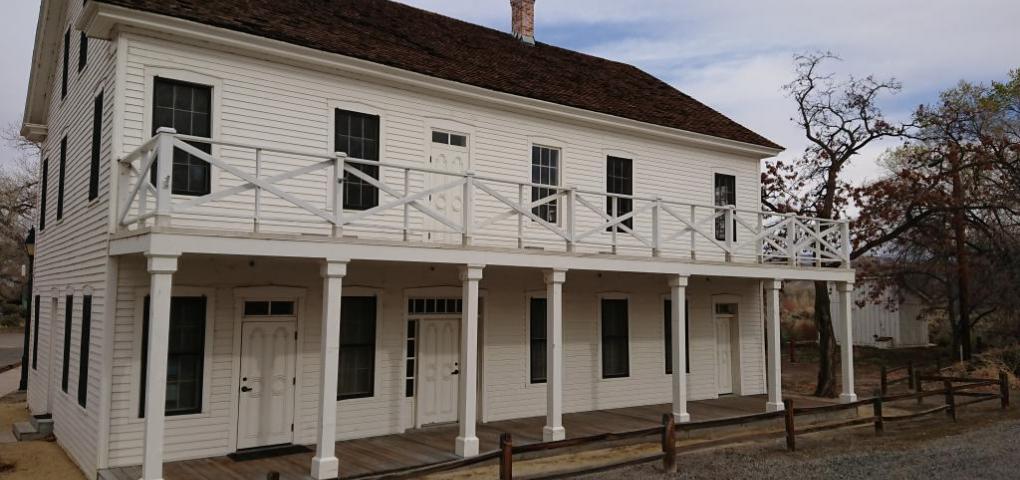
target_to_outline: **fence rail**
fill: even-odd
[[[609,253],[621,253],[728,261],[786,264],[801,267],[849,267],[849,230],[847,222],[713,205],[683,203],[657,197],[618,194],[557,185],[538,184],[423,166],[351,158],[342,153],[328,155],[179,135],[171,129],[160,129],[156,136],[119,161],[121,168],[117,223],[126,230],[183,222],[187,226],[215,223],[216,227],[271,233],[315,233],[336,236],[354,235],[396,240],[459,244]],[[198,196],[175,194],[173,161],[174,153],[207,163],[210,171],[211,192]],[[357,205],[348,202],[356,190],[364,202]],[[199,145],[215,146],[216,155],[204,151]]]

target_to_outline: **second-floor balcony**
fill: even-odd
[[[848,222],[722,206],[685,203],[668,198],[618,194],[479,175],[474,173],[351,158],[340,152],[330,155],[184,136],[165,129],[119,161],[121,170],[116,216],[119,231],[169,227],[273,235],[332,237],[338,241],[359,240],[429,244],[439,247],[493,248],[566,252],[581,255],[626,255],[697,261],[784,265],[802,268],[850,268]],[[173,182],[187,172],[174,172],[174,153],[208,163],[210,192],[197,196],[181,195]],[[357,198],[357,210],[348,204]]]

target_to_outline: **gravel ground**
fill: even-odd
[[[788,453],[776,442],[746,445],[678,456],[679,474],[665,475],[657,462],[580,477],[588,480],[605,479],[798,479],[868,479],[873,478],[896,479],[1020,479],[1020,422],[1015,407],[1009,414],[984,412],[962,417],[956,425],[940,414],[907,424],[887,424],[887,434],[877,439],[869,429],[861,428],[838,435],[832,432],[798,437],[798,452]]]

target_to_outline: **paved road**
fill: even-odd
[[[14,333],[0,333],[0,368],[21,361],[23,344],[23,333],[18,332]]]
[[[786,479],[805,480],[826,479],[954,479],[1020,479],[1020,420],[1014,409],[1009,418],[1003,418],[999,412],[989,411],[963,418],[956,425],[940,414],[914,426],[887,424],[886,435],[877,439],[866,430],[836,434],[798,437],[798,451],[794,453],[785,452],[778,443],[737,447],[678,456],[679,473],[671,476],[664,474],[658,464],[648,464],[582,477],[587,480],[620,479]]]

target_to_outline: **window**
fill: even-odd
[[[547,304],[545,298],[531,298],[529,304],[530,373],[530,382],[534,384],[547,382],[547,357],[546,353],[547,343]]]
[[[602,378],[617,378],[629,376],[628,299],[602,299],[601,304],[602,371]]]
[[[87,395],[88,385],[91,323],[92,305],[92,295],[83,295],[80,345],[79,352],[79,364],[77,397],[79,405],[84,408],[87,404]]]
[[[204,374],[207,300],[203,295],[194,297],[172,297],[170,307],[168,356],[167,367],[165,414],[169,416],[199,413],[202,408],[202,402]],[[139,417],[144,417],[145,407],[150,302],[147,296],[144,302],[142,332],[141,403]]]
[[[244,316],[290,316],[294,315],[295,309],[295,305],[293,301],[246,301],[244,305]]]
[[[338,389],[338,400],[369,397],[374,396],[374,374],[376,323],[376,296],[350,297],[342,298],[340,333],[340,351]]]
[[[462,300],[454,298],[417,298],[408,300],[408,314],[416,316],[438,314],[462,314]]]
[[[62,219],[63,212],[65,185],[66,167],[67,137],[61,138],[60,149],[60,154],[58,170],[58,187],[57,210],[57,218],[58,220]]]
[[[715,311],[716,315],[725,316],[735,316],[737,313],[737,304],[733,303],[721,303],[715,305]]]
[[[533,184],[546,185],[554,187],[559,187],[559,160],[560,150],[548,147],[532,146],[532,175],[531,180]],[[554,199],[533,207],[531,212],[546,222],[553,223],[558,222],[558,200]],[[546,188],[533,186],[531,190],[532,203],[536,203],[551,196],[557,195],[558,191],[556,188]]]
[[[405,380],[405,396],[409,398],[415,396],[415,367],[417,347],[417,320],[412,320],[407,321],[407,326]]]
[[[88,39],[84,31],[80,32],[79,45],[78,72],[81,72],[85,68],[87,63],[88,49]]]
[[[163,127],[174,128],[178,134],[207,138],[211,137],[212,87],[159,78],[155,78],[152,133]],[[182,195],[201,196],[211,192],[211,166],[205,161],[176,148],[173,155],[172,176],[172,193]],[[211,144],[197,142],[188,142],[193,146],[206,153],[211,153]],[[152,166],[151,180],[155,184],[156,168]]]
[[[34,334],[32,352],[33,353],[32,360],[32,369],[36,371],[37,367],[39,340],[40,318],[40,296],[36,295],[35,297],[34,312],[35,321],[34,328]]]
[[[669,298],[664,301],[664,317],[665,369],[665,374],[672,374],[672,302]],[[685,347],[686,369],[686,373],[690,373],[690,346],[689,342],[690,326],[690,315],[689,302],[685,301],[685,336],[684,343]]]
[[[606,166],[606,186],[608,194],[633,195],[633,163],[630,159],[608,156]],[[606,212],[613,217],[623,216],[633,211],[633,199],[607,196],[606,201]],[[629,229],[633,229],[633,218],[630,218],[621,223]],[[620,230],[615,225],[607,230]]]
[[[719,174],[715,174],[714,197],[714,204],[717,206],[731,206],[736,204],[735,177],[731,175]],[[715,234],[716,240],[722,241],[726,240],[726,228],[725,217],[721,215],[715,219]],[[734,224],[733,228],[735,237],[736,221],[734,218]]]
[[[432,133],[432,142],[434,143],[445,144],[460,147],[467,147],[467,137],[464,135],[440,131],[434,130]]]
[[[68,72],[69,54],[70,32],[69,28],[65,33],[63,41],[63,62],[62,67],[61,90],[61,100],[66,97],[68,89]]]
[[[73,295],[67,295],[65,301],[65,315],[63,335],[63,357],[61,383],[61,388],[64,393],[68,393],[69,362],[71,342],[73,307]]]
[[[101,91],[94,101],[94,110],[92,130],[91,160],[90,167],[89,186],[88,199],[92,200],[98,197],[99,189],[99,184],[101,145],[101,138],[103,118],[103,94]]]
[[[335,150],[346,153],[349,158],[379,162],[379,152],[380,121],[378,116],[336,109],[335,114]],[[367,210],[378,205],[379,198],[378,189],[355,175],[345,172],[343,180],[343,204],[345,209],[354,210]],[[358,164],[350,165],[374,179],[379,179],[379,169],[378,165]]]
[[[39,227],[40,233],[45,227],[46,213],[47,207],[48,175],[48,159],[44,159],[42,163],[42,173],[40,197]]]

